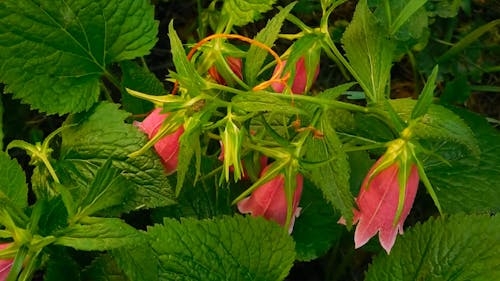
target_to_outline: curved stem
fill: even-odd
[[[256,46],[265,50],[273,56],[277,63],[279,70],[284,68],[283,62],[278,54],[268,46],[256,40],[237,34],[233,34],[217,33],[218,34],[213,34],[206,37],[201,40],[193,46],[187,55],[187,59],[190,60],[192,57],[201,46],[210,41],[217,38],[237,39],[243,41]],[[270,79],[258,85],[253,88],[254,91],[264,89],[268,87],[271,83],[276,81],[283,82],[288,79],[289,75],[286,75],[280,79],[281,73],[280,71],[276,71]],[[174,85],[174,89],[172,90],[172,94],[176,93],[178,89],[178,82],[176,81]]]

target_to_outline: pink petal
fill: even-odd
[[[398,174],[399,168],[398,163],[395,163],[373,177],[368,187],[368,177],[366,177],[356,201],[359,211],[355,213],[355,221],[359,219],[354,238],[355,242],[355,247],[359,248],[378,232],[380,242],[384,249],[389,253],[395,241],[398,231],[402,233],[403,224],[412,206],[417,191],[419,178],[416,166],[412,166],[410,175],[406,189],[405,200],[402,213],[397,223],[394,225],[394,220],[397,210],[399,199],[399,189]],[[381,160],[378,160],[368,174],[370,174],[378,165]]]
[[[0,281],[2,281],[6,280],[11,269],[14,259],[0,259]],[[12,244],[10,243],[2,243],[4,244],[0,244],[0,250],[2,250],[10,246]]]
[[[273,220],[283,226],[286,224],[287,206],[287,202],[284,187],[284,176],[280,174],[258,188],[248,197],[238,203],[238,210],[242,213],[249,213],[253,216],[262,216],[269,220]],[[297,182],[297,186],[294,194],[293,203],[293,213],[289,230],[291,233],[295,219],[300,213],[300,208],[298,208],[302,190],[303,182],[303,177],[299,173],[296,178]],[[263,175],[269,166],[264,169]]]
[[[239,58],[230,57],[226,57],[226,61],[233,72],[241,79],[242,79],[242,60]],[[212,66],[208,71],[209,75],[219,84],[223,85],[227,85],[227,84],[224,78],[220,75],[215,66]]]
[[[155,143],[154,147],[161,159],[165,169],[165,172],[169,175],[175,172],[177,168],[178,160],[179,148],[180,150],[179,141],[179,137],[183,134],[184,130],[182,125],[178,130],[171,134],[164,137]],[[150,113],[142,122],[136,122],[135,125],[140,129],[147,134],[150,139],[156,135],[162,124],[169,114],[161,114],[161,108],[157,108]]]
[[[296,72],[294,80],[292,86],[292,93],[297,94],[304,94],[307,83],[307,74],[305,66],[305,61],[302,56],[296,63]],[[279,93],[283,92],[285,85],[282,83],[275,82],[275,83],[270,84],[274,91]],[[275,69],[273,75],[277,73],[278,71],[282,71],[286,65],[286,61],[283,61],[282,67],[280,70],[277,66]],[[319,66],[318,66],[312,81],[314,82],[316,80],[319,73]]]

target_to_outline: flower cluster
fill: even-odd
[[[258,188],[248,197],[238,203],[238,210],[242,213],[248,213],[254,216],[262,216],[269,220],[273,220],[283,226],[286,224],[288,205],[285,194],[285,183],[283,174],[279,174]],[[181,125],[177,130],[159,139],[154,145],[155,150],[160,157],[164,166],[166,173],[169,175],[176,171],[178,162],[179,146],[179,139],[185,130]],[[162,114],[160,108],[156,108],[141,122],[136,122],[136,126],[145,133],[151,139],[158,133],[160,128],[169,114]],[[306,92],[308,79],[304,62],[304,58],[300,58],[296,63],[295,76],[291,88],[293,94],[302,94]],[[302,191],[303,176],[297,173],[296,178],[296,182],[292,205],[293,212],[289,228],[290,233],[292,231],[295,219],[300,213],[299,203]],[[227,57],[226,62],[238,78],[242,79],[242,60],[238,58]],[[225,85],[226,83],[225,79],[220,75],[215,65],[208,70],[209,75],[218,83]],[[225,160],[224,155],[230,155],[239,157],[239,153],[233,153],[238,148],[232,147],[225,147],[222,144],[222,152],[218,159]],[[272,89],[277,92],[284,92],[285,84],[276,82],[271,85]],[[238,165],[243,167],[241,173],[243,179],[248,179],[246,170],[242,163]],[[268,158],[262,155],[260,163],[263,167],[267,165]],[[282,73],[286,60],[281,66],[275,68],[274,73]],[[312,82],[317,78],[319,71],[319,66],[317,66]],[[261,171],[261,177],[265,174],[269,166],[267,166]],[[230,166],[230,171],[235,171],[234,167]],[[230,163],[236,164],[234,158]],[[237,142],[231,142],[232,146]]]

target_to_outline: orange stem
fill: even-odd
[[[192,47],[187,56],[187,59],[190,60],[197,50],[204,44],[213,39],[222,38],[237,39],[254,45],[265,50],[271,54],[274,58],[276,60],[278,69],[283,68],[283,63],[279,55],[266,45],[260,42],[250,38],[241,35],[235,34],[214,34],[206,37],[201,40]],[[290,75],[288,72],[283,78],[279,78],[281,71],[276,71],[276,73],[267,81],[262,82],[261,84],[257,85],[253,88],[254,91],[261,90],[266,88],[270,85],[275,82],[285,83],[286,85],[286,81]],[[174,85],[174,89],[172,91],[172,95],[176,94],[178,87],[178,81],[176,81]]]

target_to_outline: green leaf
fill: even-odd
[[[332,246],[335,242],[339,241],[341,235],[345,228],[344,226],[337,223],[339,219],[339,214],[335,212],[332,206],[325,200],[321,191],[306,179],[304,186],[300,202],[301,211],[300,216],[296,219],[292,235],[296,243],[297,260],[302,261],[310,261],[324,255]]]
[[[21,99],[23,103],[29,103],[31,107],[51,114],[58,113],[79,112],[90,108],[99,98],[100,76],[109,74],[106,67],[111,63],[146,55],[156,42],[158,24],[154,19],[154,8],[147,0],[103,0],[61,1],[5,0],[0,3],[0,81],[8,85],[4,92],[13,93],[15,98]]]
[[[349,177],[350,169],[349,163],[347,159],[347,155],[342,149],[342,144],[337,135],[330,122],[330,118],[327,113],[323,113],[319,124],[316,128],[324,134],[322,139],[310,137],[306,143],[305,148],[307,152],[304,160],[315,163],[324,162],[320,164],[316,168],[311,170],[311,174],[307,178],[313,182],[323,193],[324,198],[337,209],[339,210],[348,223],[352,222],[353,215],[352,211],[353,207],[353,197],[350,191]]]
[[[91,264],[84,269],[82,273],[82,280],[87,281],[127,281],[129,280],[120,269],[117,265],[114,259],[109,255],[103,254],[94,259]]]
[[[120,170],[112,166],[112,161],[108,159],[103,166],[98,169],[94,179],[90,186],[89,191],[86,196],[79,205],[78,215],[83,217],[91,215],[99,211],[122,204],[131,195],[128,195],[134,191],[128,187],[127,181],[121,174]]]
[[[445,88],[442,94],[439,99],[441,103],[446,103],[450,104],[457,103],[464,104],[467,100],[471,94],[472,90],[467,77],[463,74],[459,74],[452,80],[446,82]]]
[[[457,108],[453,108],[469,125],[472,129],[479,142],[480,153],[478,157],[448,143],[439,143],[435,152],[443,156],[449,163],[449,165],[439,162],[432,158],[424,163],[427,174],[434,187],[443,210],[449,213],[464,212],[472,213],[481,212],[496,212],[500,211],[500,199],[498,187],[500,180],[500,155],[498,152],[500,149],[500,135],[497,130],[491,127],[483,117]]]
[[[427,113],[415,123],[411,127],[411,131],[414,136],[423,139],[429,139],[453,142],[465,146],[472,154],[477,156],[479,152],[477,141],[470,127],[458,116],[451,111],[442,106],[434,104],[431,104]],[[389,101],[393,107],[404,121],[408,121],[417,101],[410,99],[393,99]]]
[[[166,92],[161,81],[151,72],[146,67],[142,67],[135,63],[130,61],[122,61],[120,65],[122,72],[122,86],[137,91],[151,95],[164,95]],[[122,91],[122,105],[125,110],[134,114],[140,114],[151,111],[154,107],[152,103],[148,101],[134,97],[125,91]]]
[[[181,219],[180,222],[174,219],[165,219],[164,225],[157,225],[149,228],[147,234],[152,247],[159,257],[160,266],[159,271],[161,280],[215,280],[282,280],[287,276],[295,257],[293,240],[276,223],[267,221],[262,218],[244,217],[240,216],[226,217],[210,220]]]
[[[255,40],[267,46],[272,47],[277,39],[284,21],[289,13],[296,3],[297,2],[292,2],[284,8],[276,15],[272,19],[268,21],[265,27],[261,29],[254,39]],[[252,63],[246,63],[244,67],[244,71],[246,80],[249,85],[253,86],[256,84],[257,78],[258,73],[262,70],[262,66],[268,54],[267,51],[255,45],[251,45],[246,56],[246,60]]]
[[[56,231],[62,230],[67,226],[68,222],[68,213],[64,204],[60,196],[59,196],[48,199],[42,198],[37,200],[33,207],[33,211],[30,219],[30,223],[33,224],[32,227],[37,229],[31,229],[32,233],[33,232],[43,236],[48,236],[52,234]]]
[[[229,19],[229,22],[236,26],[242,26],[254,21],[260,17],[260,14],[272,9],[272,5],[277,1],[275,0],[225,0],[222,9],[222,16]]]
[[[112,250],[111,254],[117,264],[130,280],[137,281],[154,281],[158,280],[158,259],[156,255],[148,244],[145,241],[144,243],[127,247],[124,247]]]
[[[452,58],[462,51],[470,45],[475,42],[485,33],[489,31],[494,31],[496,26],[500,24],[500,19],[497,19],[485,24],[474,30],[468,34],[458,42],[456,43],[448,50],[437,59],[438,63],[446,61]]]
[[[297,106],[294,106],[291,100],[287,98],[281,97],[277,94],[273,94],[269,92],[263,91],[258,91],[256,92],[248,92],[248,94],[243,94],[234,96],[231,101],[233,106],[239,109],[244,110],[248,112],[271,112],[276,113],[278,112],[288,114],[308,114],[305,110]]]
[[[43,281],[55,281],[66,280],[70,275],[72,280],[77,281],[81,281],[81,269],[77,262],[69,255],[69,248],[49,246],[45,250],[48,254],[50,258],[48,259],[44,276]]]
[[[399,41],[407,41],[420,38],[424,33],[428,26],[428,21],[427,12],[424,6],[428,0],[379,0],[370,2],[375,2],[377,9],[375,10],[375,14],[389,32],[391,37]]]
[[[177,175],[176,196],[179,195],[183,187],[184,181],[194,155],[195,156],[196,172],[194,177],[195,181],[198,177],[201,164],[201,146],[200,142],[201,128],[202,124],[207,124],[212,114],[217,109],[212,105],[205,106],[201,111],[194,113],[184,124],[184,131],[179,140],[180,146],[178,158],[184,160],[179,162],[177,168]]]
[[[108,218],[88,217],[81,220],[80,223],[71,225],[64,229],[53,234],[57,237],[54,244],[73,248],[78,250],[91,251],[101,251],[119,248],[130,245],[134,245],[140,243],[144,238],[143,234],[120,219],[114,218]]]
[[[164,168],[159,158],[152,149],[141,155],[133,158],[126,157],[131,153],[140,149],[147,141],[147,136],[130,124],[124,124],[124,120],[129,114],[118,109],[116,104],[102,103],[92,108],[89,112],[82,113],[71,116],[66,120],[65,124],[76,124],[62,132],[62,141],[59,164],[69,180],[78,189],[73,192],[78,193],[76,198],[83,198],[89,190],[89,183],[93,182],[98,169],[109,159],[113,162],[113,167],[119,170],[121,175],[126,179],[126,183],[123,187],[122,191],[133,189],[133,195],[116,208],[115,212],[124,212],[139,208],[151,208],[173,204],[173,191],[164,172]]]
[[[363,0],[358,2],[353,18],[346,30],[341,40],[348,59],[354,70],[358,74],[356,78],[368,97],[370,102],[380,102],[384,100],[386,96],[386,87],[389,80],[395,46],[395,43],[388,39],[387,34],[387,30],[382,27],[368,8],[366,0]]]
[[[190,165],[185,177],[184,186],[177,199],[179,204],[154,209],[152,215],[153,221],[159,223],[163,221],[163,217],[181,218],[182,217],[191,217],[199,219],[212,218],[217,216],[234,214],[234,210],[231,207],[231,193],[238,192],[233,189],[237,187],[233,185],[225,187],[220,187],[217,182],[217,175],[203,180],[195,181],[197,172],[195,165]],[[201,162],[201,174],[206,175],[213,171],[215,167],[221,165],[221,161],[215,157],[202,157]]]
[[[390,255],[383,254],[376,257],[366,274],[366,281],[418,280],[500,280],[500,274],[499,261],[500,253],[500,217],[487,215],[465,215],[461,214],[433,219],[412,228],[396,241]]]
[[[169,34],[172,56],[173,62],[175,66],[177,73],[169,73],[172,77],[179,81],[180,86],[185,88],[190,96],[193,97],[198,95],[202,89],[206,88],[206,83],[204,79],[199,75],[194,66],[187,58],[185,51],[181,42],[173,26],[173,22],[170,22],[169,27]]]
[[[27,207],[28,187],[26,183],[26,177],[20,165],[16,161],[11,159],[7,153],[0,151],[0,198],[9,200],[12,204],[21,209]]]
[[[426,6],[426,10],[427,10],[430,17],[434,17],[437,16],[441,17],[446,18],[456,17],[463,1],[459,0],[429,0]]]

